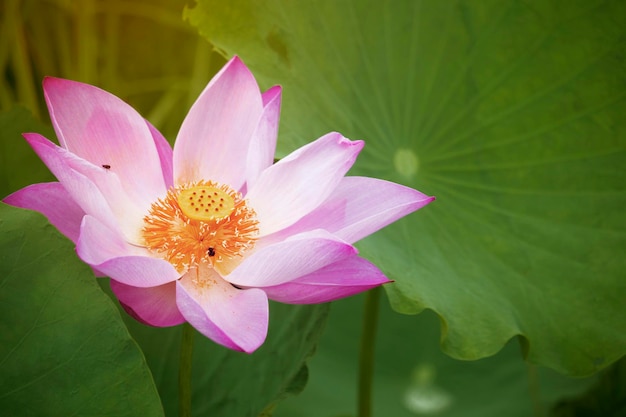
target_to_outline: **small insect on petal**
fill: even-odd
[[[208,250],[208,254],[210,257],[214,257],[216,253],[214,248],[213,247],[209,247]]]
[[[104,167],[103,168],[108,170],[112,167],[110,166],[112,165],[104,164],[100,166]]]

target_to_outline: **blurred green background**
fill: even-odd
[[[377,343],[374,394],[374,415],[509,416],[626,416],[623,360],[612,366],[626,351],[626,216],[626,128],[626,3],[620,0],[594,1],[555,0],[233,1],[83,1],[6,0],[1,4],[0,65],[3,70],[0,91],[0,191],[3,196],[31,183],[54,180],[19,135],[34,130],[53,138],[41,90],[42,77],[52,75],[92,83],[125,99],[173,141],[182,119],[202,88],[230,55],[239,54],[265,89],[280,83],[284,90],[278,157],[334,129],[367,144],[351,174],[375,176],[405,184],[437,197],[437,202],[358,244],[361,253],[379,265],[396,282],[385,287]],[[99,293],[80,262],[49,251],[51,245],[65,248],[66,257],[74,258],[70,244],[48,227],[45,240],[35,237],[45,221],[2,206],[4,282],[1,291],[0,407],[16,415],[89,415],[89,407],[122,415],[176,415],[176,377],[179,329],[150,329],[121,315],[99,325],[115,336],[101,336],[113,346],[125,346],[122,356],[136,372],[103,394],[74,386],[85,366],[105,360],[111,370],[117,365],[109,347],[91,346],[78,358],[70,346],[83,345],[65,309],[86,301],[106,317],[113,304]],[[268,344],[252,356],[240,356],[198,337],[194,373],[195,415],[254,416],[274,409],[276,416],[355,416],[358,343],[363,296],[333,303],[326,323],[329,306],[296,307],[272,304]],[[10,301],[33,288],[32,271],[17,267],[26,255],[21,245],[43,255],[36,261],[55,271],[37,281],[38,297],[27,304]],[[54,304],[58,276],[78,272],[64,303]],[[58,357],[31,347],[24,341],[58,347]],[[105,366],[94,379],[105,381],[119,377]],[[278,405],[272,402],[302,389],[309,376],[305,392]],[[9,226],[10,218],[35,232],[32,236]],[[60,326],[50,334],[43,322]],[[164,409],[155,404],[158,389]],[[143,349],[145,362],[134,341]]]
[[[182,12],[186,2],[173,0],[135,1],[8,0],[2,3],[2,31],[0,53],[0,63],[3,69],[0,102],[4,111],[19,102],[45,121],[47,117],[40,81],[47,75],[67,78],[96,85],[123,98],[163,131],[172,141],[187,110],[212,76],[226,61],[197,35],[197,31],[182,19]]]

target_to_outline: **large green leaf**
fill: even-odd
[[[71,243],[50,225],[42,215],[0,204],[0,410],[6,416],[68,416],[72,415],[163,416],[163,411],[155,386],[143,355],[128,333],[115,306],[99,288],[89,268],[77,259]]]
[[[200,334],[195,334],[193,353],[192,388],[192,409],[195,416],[227,417],[231,416],[256,417],[264,410],[270,410],[283,398],[299,393],[306,385],[308,374],[306,362],[312,354],[326,322],[329,305],[293,306],[272,303],[270,307],[270,326],[267,339],[263,346],[251,355],[232,351],[216,344]],[[154,328],[142,325],[125,315],[128,328],[143,350],[155,379],[167,416],[177,416],[179,351],[181,336],[181,326],[170,328]]]
[[[406,184],[439,197],[432,205],[365,241],[359,247],[397,282],[385,287],[395,310],[414,314],[427,307],[440,315],[443,324],[442,347],[455,358],[474,359],[494,354],[516,335],[521,335],[526,358],[569,374],[586,375],[610,364],[626,352],[625,270],[626,204],[626,88],[624,51],[626,47],[626,2],[618,0],[374,1],[257,2],[246,0],[227,2],[200,0],[185,16],[226,55],[239,54],[266,87],[279,82],[284,88],[280,149],[282,154],[330,130],[337,130],[354,139],[366,139],[366,145],[353,173],[382,177]]]

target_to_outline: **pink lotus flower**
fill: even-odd
[[[186,321],[212,340],[232,349],[252,352],[264,342],[268,325],[268,298],[287,303],[322,303],[364,291],[389,281],[373,264],[358,256],[352,243],[434,200],[418,191],[386,181],[362,177],[345,177],[363,146],[363,141],[350,141],[338,133],[329,133],[273,164],[281,99],[280,86],[261,93],[253,76],[241,60],[235,57],[217,74],[202,93],[183,122],[173,150],[160,133],[122,100],[93,86],[56,78],[44,79],[45,98],[61,147],[33,132],[23,136],[60,182],[33,184],[5,198],[5,203],[38,211],[75,243],[79,257],[91,266],[98,275],[111,277],[111,287],[125,309],[139,321],[156,326],[172,326]]]

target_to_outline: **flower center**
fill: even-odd
[[[201,181],[171,188],[164,198],[158,200],[151,205],[148,215],[144,217],[143,237],[146,247],[155,254],[167,260],[181,273],[200,265],[210,265],[223,274],[228,273],[241,259],[246,251],[254,246],[258,232],[256,213],[247,204],[240,194],[226,185]]]
[[[201,221],[208,221],[219,220],[228,217],[233,211],[235,207],[235,200],[229,193],[215,186],[209,185],[198,185],[191,188],[180,190],[177,199],[180,209],[188,218]]]

